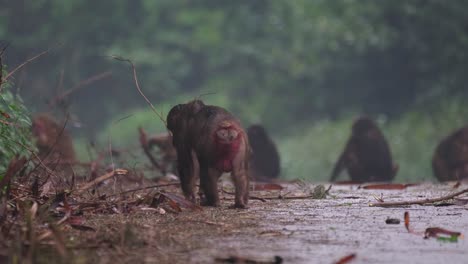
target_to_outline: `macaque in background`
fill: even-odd
[[[393,164],[392,158],[389,146],[383,134],[377,126],[374,121],[367,117],[360,117],[353,122],[352,130],[352,134],[337,162],[331,175],[330,181],[335,181],[343,169],[346,168],[350,177],[353,182],[392,181],[398,169],[397,165]]]
[[[33,117],[32,124],[32,133],[36,140],[36,145],[39,151],[38,155],[41,160],[46,163],[72,163],[76,161],[75,153],[71,136],[67,132],[62,125],[57,123],[50,115],[43,113]]]
[[[250,126],[247,130],[248,138],[249,142],[252,152],[250,156],[249,167],[249,174],[253,179],[258,180],[268,181],[275,178],[279,178],[280,168],[280,157],[275,144],[269,136],[263,126],[257,124]]]
[[[440,142],[435,151],[432,161],[433,172],[436,178],[440,181],[451,181],[468,179],[468,126],[456,131]]]
[[[215,206],[220,206],[217,184],[219,178],[223,172],[230,172],[235,186],[235,208],[246,208],[248,201],[249,181],[248,174],[248,156],[250,151],[247,136],[237,119],[222,107],[208,106],[198,99],[185,104],[180,104],[172,108],[167,117],[167,126],[173,135],[173,143],[177,150],[179,174],[182,189],[187,199],[195,201],[194,190],[196,178],[200,178],[200,187],[205,197],[202,205]]]
[[[161,153],[161,162],[160,166],[163,173],[170,171],[173,173],[173,168],[170,168],[175,166],[177,159],[177,151],[173,145],[173,141],[172,136],[168,133],[160,133],[162,134],[155,135],[149,138],[147,143],[150,150],[154,146],[158,147]]]

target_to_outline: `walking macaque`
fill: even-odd
[[[184,104],[180,104],[172,108],[167,117],[167,126],[173,136],[173,143],[177,150],[179,174],[182,189],[187,199],[195,201],[194,188],[196,179],[200,177],[200,187],[206,199],[201,203],[208,206],[219,206],[220,202],[217,187],[217,181],[223,172],[230,172],[235,186],[235,208],[246,208],[248,201],[249,181],[248,174],[248,155],[250,151],[247,136],[237,119],[225,109],[215,106],[208,106],[198,99]]]
[[[336,163],[331,175],[330,181],[335,181],[343,169],[346,168],[350,177],[353,182],[384,181],[392,181],[399,167],[392,162],[392,158],[389,146],[384,136],[373,120],[367,117],[360,117],[353,122],[352,130],[352,134],[346,145],[344,150]]]
[[[450,181],[468,179],[468,125],[456,131],[440,142],[435,151],[432,162],[433,171],[436,178],[440,181]]]
[[[64,128],[63,125],[59,125],[49,114],[42,113],[35,116],[32,121],[32,133],[36,140],[36,145],[39,151],[38,155],[41,160],[46,163],[72,163],[76,161],[76,157],[71,136],[68,133]]]
[[[252,152],[250,156],[249,167],[249,174],[253,179],[258,180],[268,181],[275,178],[279,178],[280,168],[280,157],[274,142],[269,136],[263,126],[257,124],[250,126],[247,130],[248,138],[249,142]]]

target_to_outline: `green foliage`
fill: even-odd
[[[14,95],[9,91],[10,85],[9,83],[4,83],[0,88],[1,89],[0,96],[0,113],[2,113],[0,127],[0,176],[2,178],[10,161],[15,155],[18,155],[27,157],[31,154],[26,148],[33,150],[34,146],[31,140],[30,130],[31,122],[29,117],[29,113],[20,97]]]

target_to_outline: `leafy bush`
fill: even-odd
[[[29,113],[22,100],[18,95],[15,95],[10,91],[11,83],[3,83],[0,89],[0,119],[2,123],[0,125],[0,177],[3,177],[9,162],[15,155],[25,156],[29,156],[30,152],[25,148],[34,149],[34,146],[31,140],[30,130],[31,122],[29,115]]]

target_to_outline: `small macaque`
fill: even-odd
[[[465,179],[468,179],[468,126],[456,131],[440,142],[435,151],[432,161],[433,171],[436,178],[440,181],[457,181]]]
[[[35,116],[32,121],[32,133],[36,140],[36,145],[39,151],[38,156],[45,163],[67,164],[76,162],[76,157],[71,136],[69,134],[65,129],[63,125],[58,124],[49,114],[42,113]]]
[[[352,130],[352,134],[346,145],[335,166],[331,175],[330,181],[335,181],[343,169],[346,168],[350,177],[353,182],[369,182],[392,181],[398,169],[397,165],[393,163],[389,146],[383,134],[374,121],[367,117],[360,117],[353,122]]]
[[[268,134],[263,126],[257,124],[249,127],[247,131],[250,146],[252,152],[250,156],[249,169],[249,174],[253,179],[263,181],[269,181],[273,179],[278,178],[280,173],[280,157],[275,144]]]
[[[201,100],[195,100],[185,104],[180,104],[172,108],[167,117],[167,126],[173,136],[173,143],[177,150],[179,174],[182,189],[186,198],[195,202],[194,188],[196,179],[200,178],[200,188],[204,195],[203,205],[212,206],[220,206],[217,184],[218,180],[222,173],[230,171],[235,187],[235,208],[247,208],[249,192],[248,162],[249,146],[247,137],[238,120],[226,110],[220,107],[205,105]]]
[[[171,134],[166,132],[160,134],[154,135],[148,138],[143,128],[139,128],[140,138],[140,142],[142,146],[145,153],[156,168],[161,171],[164,176],[168,171],[173,172],[176,163],[177,157],[177,153],[172,141],[173,141]],[[156,159],[151,152],[151,149],[155,146],[157,146],[160,152],[160,156],[161,156],[159,160]]]

